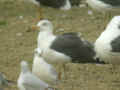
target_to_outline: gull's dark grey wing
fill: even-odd
[[[120,52],[120,36],[118,37],[111,42],[112,52]]]
[[[55,8],[60,8],[60,7],[65,5],[66,1],[67,0],[35,0],[41,3],[40,4],[47,6],[49,6]]]
[[[98,0],[101,1],[107,4],[111,5],[115,7],[120,7],[120,0]]]
[[[82,39],[78,34],[79,33],[68,33],[61,35],[57,36],[57,37],[53,42],[50,48],[55,50],[56,51],[63,53],[68,56],[70,56],[74,61],[72,62],[88,62],[90,61],[91,63],[91,59],[93,62],[93,58],[95,55],[95,51],[94,53],[93,45],[87,41]]]

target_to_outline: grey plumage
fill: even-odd
[[[98,0],[101,1],[112,6],[119,7],[120,7],[120,0]]]
[[[53,28],[54,28],[52,24],[49,20],[41,20],[37,25],[37,26],[40,30],[40,32],[38,36],[38,48],[39,48],[44,51],[43,52],[42,56],[44,57],[47,62],[52,63],[56,63],[60,62],[59,63],[63,62],[64,63],[69,62],[78,63],[76,62],[81,63],[98,63],[100,62],[96,62],[96,54],[94,50],[94,46],[90,43],[82,38],[80,33],[67,33],[60,35],[54,35],[53,32]]]
[[[79,33],[65,33],[67,34],[60,35],[59,34],[55,40],[54,40],[51,46],[51,49],[55,49],[54,50],[65,54],[66,55],[71,57],[73,61],[71,62],[89,62],[94,61],[93,58],[95,55],[95,53],[93,49],[93,45],[87,41],[85,40],[81,40],[83,39],[79,37],[78,34]]]
[[[79,6],[79,5],[81,1],[82,0],[70,0],[72,6]]]
[[[18,84],[18,88],[21,90],[54,90],[52,88],[48,88],[51,87],[46,83],[38,78],[37,76],[32,73],[31,72],[29,68],[28,63],[26,61],[22,61],[21,64],[21,71],[20,75],[18,79],[18,83],[16,84]]]
[[[112,52],[120,52],[120,36],[118,37],[111,42]]]
[[[112,11],[112,13],[115,12],[119,12],[120,6],[120,0],[86,0],[86,1],[90,7],[98,11],[103,12],[109,11],[110,12]],[[110,14],[110,13],[109,13],[109,14]]]
[[[48,6],[55,8],[60,8],[60,7],[65,5],[66,0],[35,0],[38,2],[43,5]]]

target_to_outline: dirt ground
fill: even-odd
[[[35,31],[31,29],[31,25],[35,25],[37,23],[36,20],[38,16],[37,8],[31,3],[24,2],[21,0],[0,0],[0,72],[3,72],[9,80],[12,80],[17,81],[20,71],[20,65],[19,65],[21,60],[26,60],[28,61],[30,65],[32,65],[33,53],[33,51],[36,46],[37,41],[36,43],[37,36],[39,31]],[[65,76],[61,81],[61,83],[57,86],[59,90],[120,90],[120,67],[115,68],[115,69],[109,64],[102,65],[90,64],[73,64],[69,63],[71,64],[67,64],[67,72],[65,72]],[[63,11],[56,9],[45,7],[42,6],[44,19],[45,18],[47,18],[51,20],[55,26],[55,32],[56,34],[60,34],[66,32],[81,32],[84,38],[92,42],[96,42],[95,41],[103,30],[104,30],[106,20],[103,15],[103,14],[95,12],[94,11],[93,15],[88,15],[88,10],[90,10],[90,8],[84,7],[83,8],[75,7],[68,11]],[[5,89],[6,90],[18,90],[18,89],[16,85],[10,87]],[[60,31],[59,29],[64,29],[64,31]],[[59,71],[59,69],[56,70]]]

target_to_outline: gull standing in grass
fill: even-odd
[[[93,9],[97,9],[96,10],[101,12],[108,11],[119,11],[120,9],[120,0],[86,0],[89,6],[90,5]]]
[[[51,85],[56,85],[58,82],[58,75],[54,67],[46,62],[42,56],[41,58],[42,50],[41,52],[40,48],[36,48],[35,51],[33,62],[32,72],[36,75],[42,80],[46,82]]]
[[[42,8],[40,6],[40,4],[51,7],[56,8],[58,8],[62,10],[67,10],[71,9],[71,4],[69,0],[26,0],[24,1],[29,1],[36,5],[38,7],[39,15],[39,19],[40,21],[43,17],[43,15]],[[34,27],[33,28],[34,30]]]
[[[38,22],[37,26],[38,30],[40,30],[37,41],[38,43],[37,47],[41,49],[42,51],[42,56],[47,62],[51,64],[55,64],[62,65],[64,71],[63,72],[64,74],[66,70],[65,63],[71,62],[76,63],[98,63],[96,62],[101,63],[98,61],[96,61],[96,57],[95,59],[96,54],[94,50],[94,48],[92,44],[82,38],[80,33],[68,33],[60,35],[54,35],[53,32],[54,28],[52,22],[51,22],[48,20],[42,20]],[[61,76],[60,73],[59,76]]]
[[[51,22],[48,20],[40,20],[42,21],[38,22],[37,26],[39,29],[40,30],[37,41],[38,43],[38,49],[39,47],[42,51],[42,55],[45,59],[47,61],[51,63],[58,63],[65,62],[63,63],[67,62],[80,63],[96,62],[94,57],[96,56],[96,53],[95,53],[93,45],[87,41],[82,38],[80,33],[67,33],[60,35],[54,35],[53,32],[54,28],[52,22]]]
[[[21,63],[21,71],[20,75],[18,79],[18,88],[21,90],[54,90],[51,88],[49,88],[49,85],[43,81],[41,80],[36,76],[30,72],[27,62],[23,61]]]
[[[89,6],[90,6],[95,10],[103,13],[105,18],[108,18],[106,19],[107,21],[105,22],[109,23],[108,22],[112,17],[112,15],[110,14],[117,12],[119,12],[120,10],[120,0],[86,0]]]
[[[36,4],[40,6],[40,4],[43,5],[55,8],[58,8],[62,10],[67,10],[71,9],[71,4],[69,0],[30,0],[35,4]]]
[[[102,60],[107,63],[116,64],[120,64],[120,16],[114,16],[113,18],[107,26],[104,32],[101,33],[101,34],[98,38],[95,43],[95,50],[97,54],[97,56],[101,58],[101,60]]]

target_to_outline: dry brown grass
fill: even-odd
[[[34,5],[29,3],[26,3],[21,0],[22,1],[12,0],[0,0],[0,53],[0,72],[4,72],[8,79],[16,81],[20,72],[20,69],[19,64],[22,59],[27,60],[31,65],[32,63],[33,55],[33,51],[36,46],[36,40],[38,32],[39,31],[32,31],[29,27],[37,22],[35,22],[37,11]],[[119,90],[120,86],[120,70],[119,66],[115,71],[112,70],[112,66],[110,65],[105,65],[85,64],[67,64],[67,71],[65,74],[65,78],[62,79],[60,85],[58,85],[58,90]],[[55,9],[44,7],[43,8],[43,13],[44,17],[50,19],[54,24],[56,29],[60,28],[64,28],[65,32],[81,32],[85,38],[86,39],[92,42],[94,42],[103,30],[104,26],[104,19],[102,15],[97,13],[91,16],[87,15],[88,8],[74,8],[69,11],[62,11]],[[18,90],[16,86],[17,85],[10,87],[5,90]],[[20,19],[20,16],[23,16],[23,19]],[[55,34],[59,34],[64,32],[59,32]],[[21,35],[18,34],[23,34]]]

